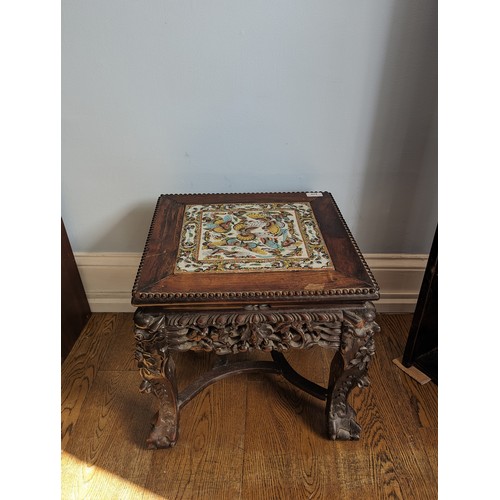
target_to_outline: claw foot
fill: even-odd
[[[170,448],[174,446],[175,446],[176,442],[171,442],[164,436],[161,437],[157,438],[151,438],[151,437],[146,440],[146,443],[147,449],[151,449]]]
[[[148,449],[152,449],[169,448],[174,447],[177,441],[177,437],[176,433],[165,433],[165,431],[155,427],[152,431],[149,437],[146,441],[146,445]],[[175,434],[170,437],[165,434]]]
[[[347,404],[347,411],[329,415],[328,422],[328,434],[330,439],[335,440],[357,440],[360,438],[361,426],[355,421],[356,412]]]

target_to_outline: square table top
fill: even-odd
[[[343,218],[331,194],[326,192],[298,193],[210,194],[161,195],[158,200],[132,293],[132,306],[159,306],[173,308],[196,304],[200,306],[231,306],[278,303],[290,305],[308,303],[329,303],[374,300],[379,298],[378,286]]]

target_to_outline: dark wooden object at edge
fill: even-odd
[[[438,230],[436,229],[417,304],[402,360],[402,364],[407,367],[414,366],[431,378],[437,385],[438,379]]]
[[[61,360],[63,361],[69,353],[91,315],[91,311],[74,257],[71,245],[62,218],[61,221]]]

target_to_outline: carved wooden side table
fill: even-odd
[[[293,384],[316,397],[326,401],[326,425],[330,439],[359,439],[360,430],[355,412],[347,400],[352,387],[368,385],[367,367],[374,353],[374,334],[379,330],[372,301],[379,298],[378,287],[331,195],[325,192],[310,193],[215,194],[211,195],[162,195],[158,200],[132,294],[132,303],[137,309],[135,315],[136,356],[142,380],[141,390],[158,397],[159,410],[147,444],[151,448],[169,447],[176,443],[179,433],[179,414],[184,405],[211,383],[234,373],[267,372],[280,374]],[[181,392],[177,388],[172,351],[203,350],[222,355],[256,350],[269,351],[272,359],[268,361],[243,361],[220,363]],[[290,349],[304,349],[315,345],[334,350],[328,387],[322,387],[304,378],[289,365],[283,353]]]

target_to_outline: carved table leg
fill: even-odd
[[[172,447],[176,444],[178,437],[179,412],[177,387],[174,362],[167,349],[164,327],[164,315],[151,315],[138,310],[135,315],[136,357],[142,378],[141,391],[154,394],[158,398],[159,406],[158,414],[149,437],[146,442],[149,449]]]
[[[330,376],[326,409],[328,436],[334,440],[344,440],[359,439],[361,428],[355,419],[356,413],[347,401],[350,392],[355,386],[364,387],[369,384],[367,373],[368,364],[375,351],[373,336],[379,329],[378,325],[374,322],[375,310],[372,304],[366,303],[364,309],[352,311],[344,311],[344,316],[341,347],[340,351],[336,352],[331,364]]]
[[[231,312],[167,313],[141,308],[137,309],[135,316],[136,357],[143,381],[141,391],[155,394],[159,402],[159,410],[154,427],[147,441],[148,448],[163,448],[175,445],[178,438],[179,414],[181,407],[207,385],[231,373],[241,373],[245,371],[263,371],[280,373],[295,385],[316,397],[327,399],[326,410],[328,435],[332,439],[359,439],[360,427],[355,419],[355,411],[347,402],[348,395],[356,385],[362,387],[368,385],[367,366],[374,353],[373,335],[380,329],[374,321],[376,308],[370,303],[346,309],[295,311],[255,310]],[[274,363],[230,366],[223,363],[178,396],[174,364],[170,351],[184,351],[191,350],[213,351],[220,355],[255,350],[272,351]],[[325,389],[305,379],[293,370],[281,353],[289,348],[306,348],[315,345],[336,350],[331,366],[329,386]]]

